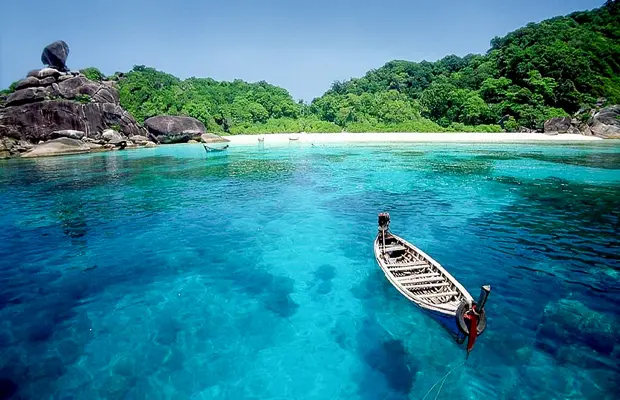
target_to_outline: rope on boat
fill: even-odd
[[[458,368],[462,366],[466,363],[467,359],[465,359],[462,363],[458,365],[453,368],[439,380],[429,389],[422,399],[423,400],[427,399],[426,398],[439,383],[441,382],[441,384],[435,397],[435,400],[438,398],[445,383],[445,382],[450,374]]]

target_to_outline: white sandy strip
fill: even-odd
[[[575,142],[604,140],[596,137],[571,134],[548,135],[541,133],[307,133],[303,134],[276,134],[254,135],[237,135],[225,136],[233,144],[257,144],[259,138],[264,138],[264,144],[284,144],[293,143],[292,138],[302,143],[358,143],[381,142],[506,142],[510,143],[538,141],[557,142]]]

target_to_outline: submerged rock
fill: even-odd
[[[145,125],[151,135],[155,137],[159,142],[167,144],[174,143],[183,143],[187,142],[195,136],[199,136],[205,132],[205,128],[204,124],[195,118],[178,116],[157,116],[149,118],[145,121]]]
[[[36,146],[30,151],[22,155],[22,157],[27,158],[52,156],[87,153],[91,151],[89,145],[81,141],[65,137],[61,137]]]
[[[617,333],[620,329],[620,324],[614,316],[601,313],[591,309],[581,302],[576,300],[563,299],[557,302],[548,304],[545,308],[543,319],[536,337],[536,346],[562,361],[590,367],[600,366],[605,358],[609,357],[620,343]]]

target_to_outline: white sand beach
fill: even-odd
[[[509,143],[524,142],[570,142],[599,141],[604,139],[591,136],[586,136],[575,134],[565,134],[551,135],[540,133],[421,133],[402,133],[316,133],[282,134],[246,135],[233,135],[225,137],[233,144],[257,144],[259,138],[264,138],[264,144],[286,144],[296,142],[310,144],[333,143],[411,142],[505,142]]]

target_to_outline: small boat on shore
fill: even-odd
[[[224,151],[228,149],[229,145],[225,145],[225,146],[219,148],[217,147],[212,147],[208,146],[205,144],[202,145],[207,153],[214,152],[220,152]]]
[[[258,142],[264,142],[265,140],[265,138],[263,137],[258,137]]]
[[[389,229],[390,217],[388,213],[381,213],[378,218],[379,230],[374,243],[375,258],[388,280],[401,294],[434,317],[449,331],[458,343],[462,343],[468,338],[467,352],[470,352],[477,338],[486,328],[486,316],[484,308],[488,296],[490,292],[490,286],[483,286],[478,303],[459,282],[435,260],[409,242],[391,233]]]
[[[299,137],[297,136],[290,136],[289,139],[291,141],[298,141],[299,139]]]

